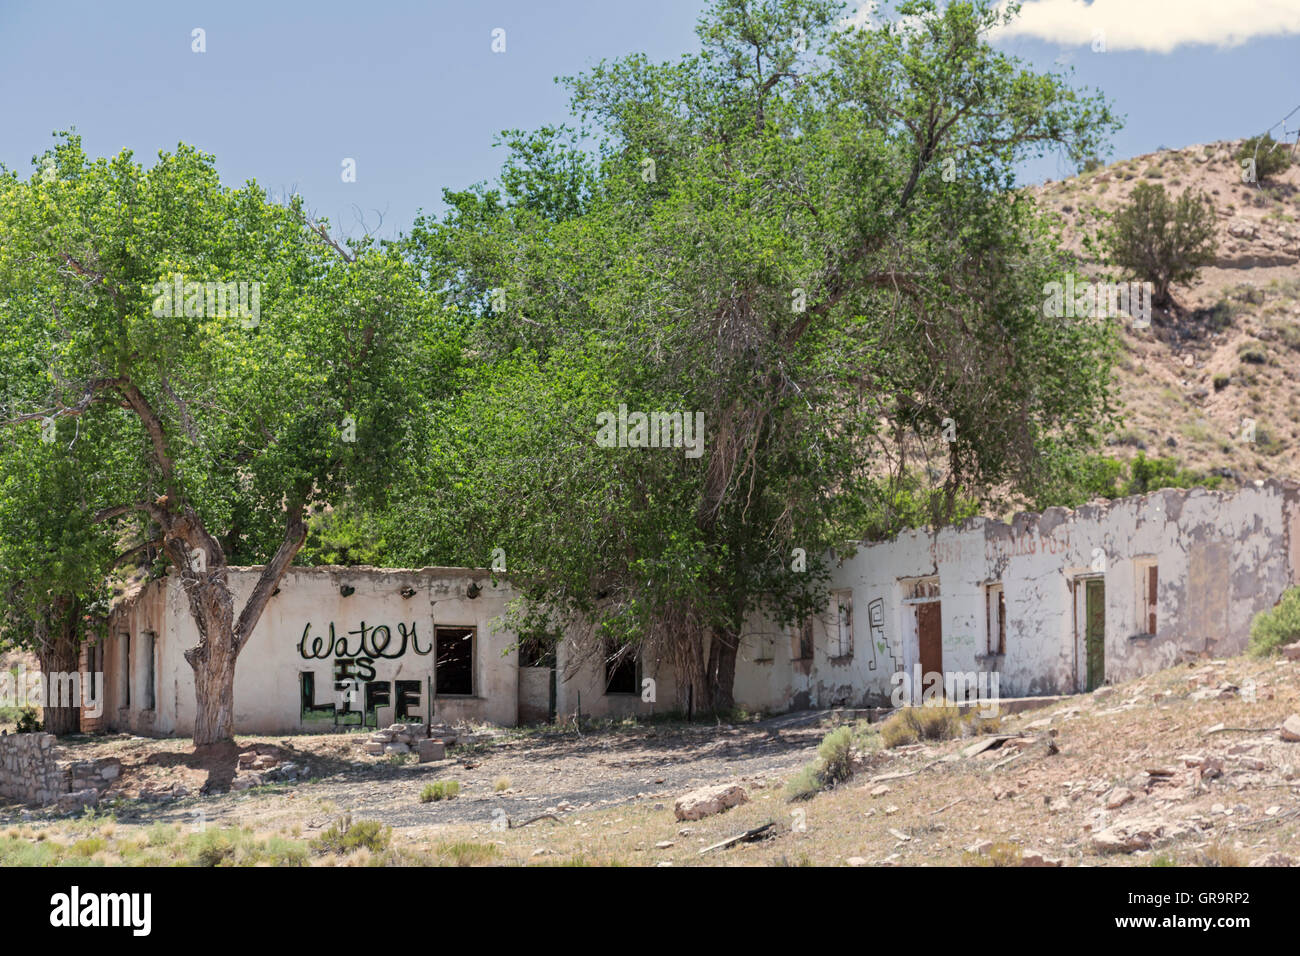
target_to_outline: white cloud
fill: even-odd
[[[1098,36],[1103,37],[1106,51],[1135,50],[1167,54],[1179,46],[1199,44],[1230,48],[1259,37],[1300,33],[1300,0],[1103,0],[1025,0],[1018,17],[993,35],[1003,37],[1031,37],[1065,45],[1093,45]]]
[[[872,27],[872,18],[878,5],[874,0],[864,0],[858,6],[854,13],[847,17],[840,19],[836,24],[842,30],[848,30],[861,27],[868,29]]]

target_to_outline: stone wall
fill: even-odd
[[[52,733],[0,735],[0,798],[36,805],[57,804],[59,810],[71,810],[96,803],[99,795],[120,775],[120,762],[116,757],[82,761],[70,761]]]

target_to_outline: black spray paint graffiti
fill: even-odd
[[[419,648],[416,624],[412,623],[409,627],[402,622],[397,625],[400,643],[390,652],[393,639],[391,629],[385,624],[368,629],[363,620],[358,629],[347,632],[346,636],[336,637],[334,622],[329,623],[329,641],[318,636],[312,638],[309,652],[307,642],[311,629],[311,622],[307,623],[298,647],[301,656],[305,659],[349,658],[394,659],[405,655],[408,639],[413,652],[424,657],[432,652],[432,646],[424,649]],[[355,651],[348,646],[348,638],[352,636],[358,636],[358,644]],[[380,644],[381,631],[384,639]]]
[[[869,670],[875,670],[877,666],[877,650],[884,651],[886,648],[884,622],[884,600],[878,598],[868,603],[868,620],[870,632],[870,642],[872,657],[869,666]]]
[[[408,648],[418,656],[429,656],[433,647],[420,648],[416,624],[397,623],[398,643],[394,645],[392,631],[386,624],[370,628],[363,622],[355,629],[342,636],[336,635],[335,624],[330,623],[328,640],[318,636],[311,638],[311,623],[307,622],[298,648],[303,660],[333,660],[334,691],[343,693],[341,706],[316,703],[314,675],[309,672],[300,674],[301,713],[304,718],[330,716],[336,723],[353,713],[352,704],[356,702],[358,689],[364,687],[364,699],[359,715],[361,723],[365,724],[378,708],[392,703],[389,681],[377,681],[374,664],[379,659],[393,660],[404,656]],[[413,708],[419,708],[421,682],[397,680],[394,719],[418,717]],[[348,643],[351,637],[357,637],[355,649]]]

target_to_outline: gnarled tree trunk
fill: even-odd
[[[39,636],[37,654],[42,672],[44,693],[43,710],[43,728],[45,732],[60,736],[77,733],[80,729],[80,710],[87,688],[83,687],[80,672],[80,644],[78,626],[79,603],[74,599],[67,598],[56,602],[43,625],[43,632]]]

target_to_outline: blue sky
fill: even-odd
[[[215,154],[223,180],[234,185],[252,177],[272,191],[296,190],[341,233],[360,232],[360,222],[386,236],[408,227],[418,208],[439,210],[442,187],[460,188],[493,175],[502,158],[492,139],[502,129],[565,121],[566,93],[552,78],[578,72],[600,60],[639,51],[661,61],[697,48],[693,29],[704,0],[376,0],[370,3],[311,0],[121,3],[0,0],[0,163],[26,172],[32,156],[50,146],[52,130],[76,126],[92,156],[132,149],[143,162],[183,140]],[[1128,124],[1115,138],[1113,157],[1251,134],[1275,124],[1299,103],[1300,0],[1031,0],[1019,28],[996,42],[1044,69],[1062,57],[1075,67],[1077,82],[1106,92]],[[1050,158],[1025,168],[1024,179],[1059,178],[1070,170]],[[356,183],[341,182],[343,159],[356,159]],[[192,53],[191,31],[205,30],[206,53]],[[506,52],[491,52],[494,28],[506,30]],[[1091,50],[1099,29],[1108,43],[1105,53]]]

